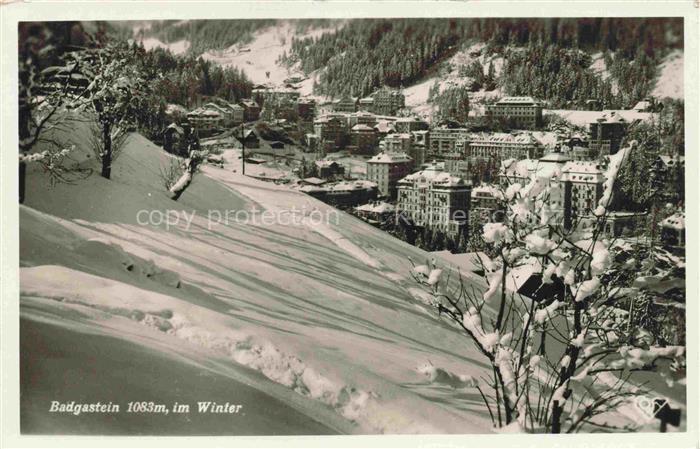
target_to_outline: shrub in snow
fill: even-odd
[[[630,398],[644,391],[632,375],[639,371],[653,372],[664,383],[684,372],[684,346],[661,347],[631,324],[632,314],[615,306],[621,291],[630,287],[634,278],[620,276],[626,258],[616,256],[623,249],[603,239],[608,207],[617,173],[630,149],[626,147],[609,159],[603,197],[590,219],[566,225],[552,202],[560,187],[543,178],[524,187],[513,184],[501,195],[508,209],[504,222],[484,224],[482,239],[496,254],[492,264],[485,268],[486,291],[481,295],[464,285],[460,275],[458,286],[434,264],[414,267],[412,276],[433,294],[435,308],[464,332],[491,365],[483,391],[479,390],[496,427],[525,432],[574,432],[600,424],[599,416],[619,409]],[[431,365],[422,367],[422,372],[433,381],[455,382],[456,377]],[[532,266],[534,270],[522,271],[522,266]],[[636,280],[638,287],[649,285]]]

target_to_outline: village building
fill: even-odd
[[[528,96],[523,97],[505,97],[494,104],[486,106],[486,116],[494,120],[503,120],[516,126],[531,129],[536,128],[542,125],[542,104],[538,101]]]
[[[414,131],[420,131],[429,129],[429,125],[426,121],[419,119],[415,117],[399,117],[395,122],[395,126],[396,132],[401,133],[410,133]]]
[[[255,130],[253,128],[244,130],[243,135],[241,142],[246,148],[252,149],[256,149],[260,148],[260,140]]]
[[[506,133],[482,133],[468,136],[467,153],[468,158],[472,161],[479,159],[496,161],[498,163],[503,160],[512,159],[535,159],[541,157],[543,152],[543,146],[530,133],[520,133],[516,134]]]
[[[380,153],[367,161],[366,168],[366,176],[368,180],[377,184],[380,195],[393,199],[396,198],[396,190],[398,181],[413,171],[414,162],[406,153]]]
[[[430,157],[441,157],[445,154],[455,152],[460,146],[463,148],[470,134],[468,130],[464,128],[458,128],[439,127],[431,129],[429,139],[430,151],[428,155]]]
[[[296,103],[297,107],[297,113],[300,119],[305,120],[312,120],[314,116],[315,112],[316,102],[314,99],[306,98],[299,98]]]
[[[352,113],[357,111],[357,107],[358,99],[348,96],[344,96],[339,99],[333,102],[333,108],[334,112]]]
[[[566,163],[562,169],[562,174],[561,179],[564,184],[564,225],[567,229],[571,227],[578,218],[588,215],[592,215],[597,206],[603,194],[605,179],[605,169],[600,162],[594,161],[571,161]]]
[[[381,201],[369,203],[355,207],[356,213],[362,218],[371,223],[383,223],[394,218],[396,211],[396,207],[392,204]]]
[[[377,146],[377,134],[374,128],[364,124],[357,124],[352,127],[350,134],[350,145],[348,149],[351,153],[358,154],[375,154]]]
[[[364,97],[366,98],[361,98],[358,102],[358,110],[361,111],[368,112],[372,112],[374,109],[374,99],[371,97]]]
[[[379,90],[373,94],[373,111],[375,114],[382,115],[395,116],[399,110],[405,107],[405,97],[399,90],[386,88],[379,89]]]
[[[445,154],[443,158],[445,169],[448,172],[456,176],[460,177],[464,179],[469,179],[471,175],[470,170],[470,165],[468,160],[464,156],[461,152],[456,151],[454,152]]]
[[[314,162],[319,178],[327,179],[331,178],[342,177],[345,172],[345,168],[336,161],[324,160],[317,160]]]
[[[232,116],[232,121],[234,126],[243,123],[245,120],[245,111],[244,107],[238,104],[228,104],[228,108],[231,110]]]
[[[628,123],[622,116],[614,111],[610,111],[589,124],[589,148],[592,154],[596,157],[615,154],[619,149],[626,131]]]
[[[317,118],[314,122],[314,134],[318,136],[321,144],[325,150],[330,150],[343,146],[344,139],[347,138],[346,123],[340,115],[327,115]]]
[[[472,188],[471,192],[470,207],[470,216],[476,219],[479,223],[500,222],[504,221],[505,215],[505,208],[503,202],[503,192],[496,186],[488,184],[483,184]]]
[[[411,133],[413,137],[413,150],[415,155],[416,165],[421,166],[425,161],[426,155],[428,154],[430,147],[430,130],[421,130],[419,131],[412,131]]]
[[[395,132],[395,127],[394,122],[386,119],[377,120],[377,124],[373,127],[377,131],[378,139],[382,139],[388,135]]]
[[[241,105],[244,109],[244,120],[248,122],[258,120],[260,115],[261,109],[257,102],[251,99],[245,99],[241,101]]]
[[[661,221],[661,240],[668,244],[675,246],[685,246],[685,212],[681,212],[672,215]]]
[[[617,237],[628,237],[636,234],[638,230],[642,229],[646,224],[647,212],[613,211],[608,211],[606,215],[605,226],[604,224],[603,232],[606,236],[614,238]]]
[[[377,117],[373,114],[369,112],[360,111],[352,113],[346,115],[348,129],[358,124],[366,125],[373,128],[377,123]]]
[[[376,184],[372,182],[364,180],[356,180],[354,181],[343,181],[335,183],[328,183],[320,186],[308,185],[299,188],[299,191],[314,197],[329,204],[340,207],[351,207],[370,202],[376,200],[378,193],[378,189]]]
[[[220,112],[209,109],[205,109],[200,107],[192,111],[187,114],[187,119],[197,134],[206,135],[210,134],[215,130],[220,129],[223,124],[223,117]]]
[[[455,235],[464,231],[468,221],[471,191],[470,184],[462,179],[444,171],[439,165],[433,165],[423,170],[409,175],[401,179],[397,184],[398,194],[397,206],[402,216],[418,226],[438,230]]]
[[[381,144],[383,151],[388,152],[394,152],[398,153],[401,152],[409,154],[411,150],[413,136],[409,133],[397,133],[399,132],[387,135],[382,141]]]

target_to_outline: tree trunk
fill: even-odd
[[[171,200],[177,201],[191,183],[192,179],[192,175],[188,168],[174,185],[169,189]]]
[[[172,200],[177,201],[191,183],[193,179],[201,160],[198,156],[190,156],[185,163],[185,168],[184,172],[178,180],[169,190],[170,196]],[[195,152],[190,154],[196,154]]]
[[[26,105],[27,99],[22,99],[20,103],[18,120],[19,124],[19,130],[18,130],[20,145],[22,145],[25,140],[29,138],[30,134],[29,123],[30,117],[30,113]],[[25,197],[26,175],[26,163],[22,161],[23,162],[19,162],[19,203],[23,204]],[[27,149],[20,146],[20,154]]]
[[[110,179],[111,174],[112,154],[112,144],[111,129],[111,125],[106,122],[103,126],[103,143],[102,166],[101,174],[105,179]]]
[[[26,163],[22,161],[19,164],[19,204],[23,204],[25,196],[26,174]]]

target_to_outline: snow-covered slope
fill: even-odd
[[[487,72],[489,63],[493,62],[495,74],[499,74],[503,64],[503,57],[485,56],[484,51],[485,44],[478,42],[465,45],[446,60],[438,63],[426,77],[413,85],[405,88],[403,92],[406,100],[406,106],[418,115],[426,119],[430,117],[434,111],[434,106],[428,102],[430,88],[436,84],[440,86],[440,92],[450,87],[464,85],[472,80],[459,74],[460,67],[468,66],[473,60],[478,60]],[[484,99],[502,96],[501,90],[487,91],[483,90],[470,94],[471,109],[469,114],[484,113],[479,105]]]
[[[297,66],[288,67],[278,61],[280,57],[291,52],[292,38],[300,39],[319,36],[325,33],[332,33],[337,28],[309,28],[303,31],[297,30],[297,21],[282,21],[275,25],[267,27],[255,32],[250,42],[243,44],[236,44],[222,51],[211,50],[204,53],[201,57],[227,67],[237,67],[245,72],[249,79],[256,84],[270,84],[274,86],[283,86],[285,80],[291,76],[304,76]],[[312,73],[307,78],[298,84],[301,95],[307,96],[312,94],[313,82],[319,73]],[[337,22],[336,26],[341,26],[343,22]]]
[[[666,97],[674,99],[684,99],[684,63],[683,52],[679,50],[675,50],[664,58],[660,66],[659,75],[652,93],[653,97],[662,98]]]
[[[21,311],[25,364],[32,375],[22,394],[25,432],[76,429],[76,420],[49,413],[35,404],[54,399],[107,400],[144,396],[164,402],[194,403],[199,400],[242,401],[249,425],[217,426],[218,433],[314,433],[490,432],[489,418],[476,391],[431,383],[417,368],[428,362],[455,373],[479,376],[487,367],[463,334],[438,319],[420,300],[424,293],[409,279],[409,257],[422,262],[428,254],[390,237],[365,223],[295,191],[241,176],[235,150],[226,151],[226,168],[207,167],[176,204],[165,195],[158,173],[170,156],[138,134],[133,134],[113,170],[113,179],[107,181],[95,174],[74,184],[51,187],[40,169],[29,172],[26,206],[20,207]],[[94,421],[91,432],[159,432],[164,418],[136,421],[123,414],[105,422]],[[177,419],[179,431],[185,433],[209,432],[205,419]],[[169,211],[171,224],[141,225],[150,212],[155,220]],[[276,425],[269,415],[274,408],[290,417]],[[60,388],[60,372],[81,382]],[[79,126],[71,134],[78,144],[84,137]],[[330,224],[316,224],[318,216],[330,214]],[[263,212],[280,220],[268,225]],[[255,216],[245,223],[242,210]],[[95,348],[96,341],[104,343],[104,352]],[[215,222],[206,220],[210,210]]]

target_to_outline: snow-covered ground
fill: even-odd
[[[405,97],[406,106],[418,115],[424,118],[430,118],[434,110],[434,106],[428,102],[430,88],[437,83],[442,91],[449,87],[465,85],[470,79],[459,75],[460,67],[467,66],[474,60],[478,60],[482,65],[486,74],[490,62],[493,62],[495,74],[499,74],[504,62],[502,57],[485,56],[484,51],[485,43],[473,43],[458,51],[452,56],[438,65],[432,73],[419,82],[403,90]],[[501,97],[502,93],[498,90],[488,91],[481,90],[470,95],[470,100],[472,101],[470,114],[480,112],[479,105],[484,99]]]
[[[176,55],[181,55],[187,52],[190,46],[190,42],[186,40],[181,40],[169,43],[162,42],[162,41],[154,37],[147,37],[140,41],[143,45],[146,50],[150,50],[156,48],[161,48],[166,49],[170,51]]]
[[[604,115],[609,115],[613,110],[594,111],[586,110],[567,110],[543,109],[543,115],[556,115],[567,121],[573,125],[583,127],[588,127],[588,125]],[[641,112],[633,110],[614,110],[614,112],[627,121],[632,122],[639,120],[643,122],[650,121],[657,117],[657,113],[645,112]]]
[[[288,67],[278,62],[283,53],[290,54],[293,37],[300,39],[308,37],[318,37],[325,33],[332,33],[337,28],[310,28],[302,32],[298,32],[297,23],[293,21],[283,21],[275,25],[267,27],[255,32],[250,42],[243,44],[236,44],[222,51],[211,50],[204,53],[201,57],[227,67],[237,67],[245,72],[249,79],[256,84],[268,83],[274,86],[284,86],[284,80],[292,76],[304,76],[297,66]],[[308,96],[312,94],[313,82],[319,73],[312,73],[307,78],[298,84],[301,95]],[[336,26],[340,26],[340,21]]]
[[[424,262],[430,255],[301,193],[240,175],[236,150],[227,150],[225,168],[206,166],[177,204],[166,197],[158,172],[170,156],[136,133],[113,167],[113,178],[108,181],[95,174],[74,184],[51,187],[41,170],[30,170],[26,204],[20,209],[21,259],[21,313],[23,329],[36,331],[55,354],[42,360],[42,369],[32,377],[31,394],[24,395],[25,429],[39,431],[48,414],[34,404],[57,395],[55,373],[68,371],[82,380],[69,391],[82,391],[83,401],[161,392],[168,401],[195,402],[199,391],[210,391],[211,378],[221,387],[230,378],[230,398],[219,388],[218,401],[256,396],[244,403],[250,419],[270,433],[289,433],[290,426],[282,422],[277,426],[262,414],[282,403],[295,425],[295,433],[457,433],[490,432],[490,421],[476,390],[432,382],[417,368],[428,362],[456,374],[478,376],[488,369],[463,334],[442,321],[421,300],[422,290],[409,278],[409,259]],[[203,420],[182,421],[182,433],[207,432]],[[102,430],[115,433],[126,426],[120,414]],[[170,223],[140,225],[150,212],[156,222],[169,211]],[[153,423],[131,423],[130,431],[153,431]],[[144,360],[133,352],[152,354],[153,368],[143,371]],[[280,220],[270,225],[260,218],[264,209]],[[43,348],[27,344],[24,357],[33,357]],[[93,337],[105,341],[105,352],[94,350]],[[317,215],[329,213],[330,223],[317,225]],[[115,360],[133,360],[117,371]],[[105,376],[103,366],[115,366],[112,376]],[[151,388],[153,376],[166,376]],[[252,214],[248,222],[235,212]],[[65,432],[71,421],[63,421],[60,428]],[[82,130],[72,132],[79,144]]]

